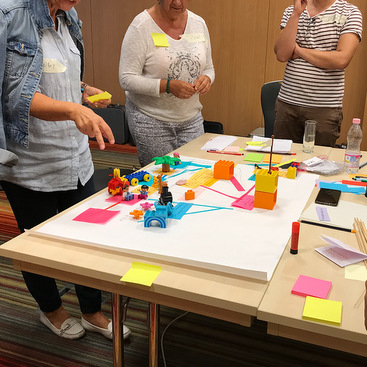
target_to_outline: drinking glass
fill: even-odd
[[[316,130],[316,126],[317,122],[313,120],[306,120],[305,123],[304,135],[303,140],[303,152],[308,153],[312,153],[314,149],[315,139]]]

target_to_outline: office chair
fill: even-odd
[[[101,116],[110,127],[113,133],[115,140],[115,144],[125,144],[129,142],[130,138],[130,134],[129,132],[125,114],[125,106],[115,105],[106,108],[94,108],[93,111],[97,114]],[[97,192],[108,186],[108,183],[111,179],[113,175],[113,169],[117,167],[111,167],[107,168],[97,169],[94,172],[94,182],[95,188]],[[135,171],[131,169],[120,169],[120,175],[127,175]]]
[[[223,124],[219,122],[213,121],[208,121],[204,120],[204,130],[206,133],[210,133],[223,134]]]
[[[264,118],[264,136],[270,138],[273,134],[273,130],[275,119],[275,104],[281,85],[281,80],[277,81],[274,81],[266,83],[262,86],[261,91],[261,105]]]

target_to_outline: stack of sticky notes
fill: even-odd
[[[308,320],[326,323],[339,326],[341,322],[342,306],[342,302],[330,300],[326,299],[329,293],[332,284],[331,282],[303,275],[300,275],[293,287],[291,293],[302,296],[306,298],[304,306],[302,318]]]

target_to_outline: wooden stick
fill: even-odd
[[[363,299],[365,295],[366,290],[364,289],[362,293],[355,304],[354,307],[358,307],[361,302]]]
[[[355,231],[356,236],[359,248],[360,251],[366,253],[367,253],[367,240],[365,239],[367,235],[367,233],[363,233],[364,231],[363,227],[361,223],[365,224],[364,223],[356,218],[354,220],[353,227]],[[367,269],[367,260],[363,260],[365,266]]]
[[[269,163],[269,167],[268,174],[271,174],[271,166],[273,151],[274,135],[272,135],[271,138],[272,140],[270,154]]]

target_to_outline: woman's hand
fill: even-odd
[[[88,100],[87,98],[94,95],[98,94],[103,93],[103,91],[95,87],[90,86],[86,85],[82,94],[83,102],[84,103],[86,103],[92,107],[104,108],[111,104],[111,99],[105,99],[97,101],[93,103]]]
[[[302,14],[302,13],[306,8],[308,0],[295,0],[294,3],[294,10],[298,15]]]
[[[201,95],[205,94],[210,91],[211,85],[211,80],[208,76],[204,75],[201,75],[193,84],[194,88],[197,93]]]
[[[169,88],[170,93],[171,93],[178,98],[183,99],[189,99],[192,95],[196,93],[196,91],[193,84],[188,83],[184,81],[171,79],[170,81]]]
[[[112,145],[114,142],[114,137],[112,132],[110,128],[106,122],[90,108],[83,106],[79,104],[72,104],[69,114],[69,119],[74,121],[79,131],[84,134],[92,138],[95,137],[98,143],[100,149],[103,150],[105,146],[103,137],[108,138],[107,139]]]

